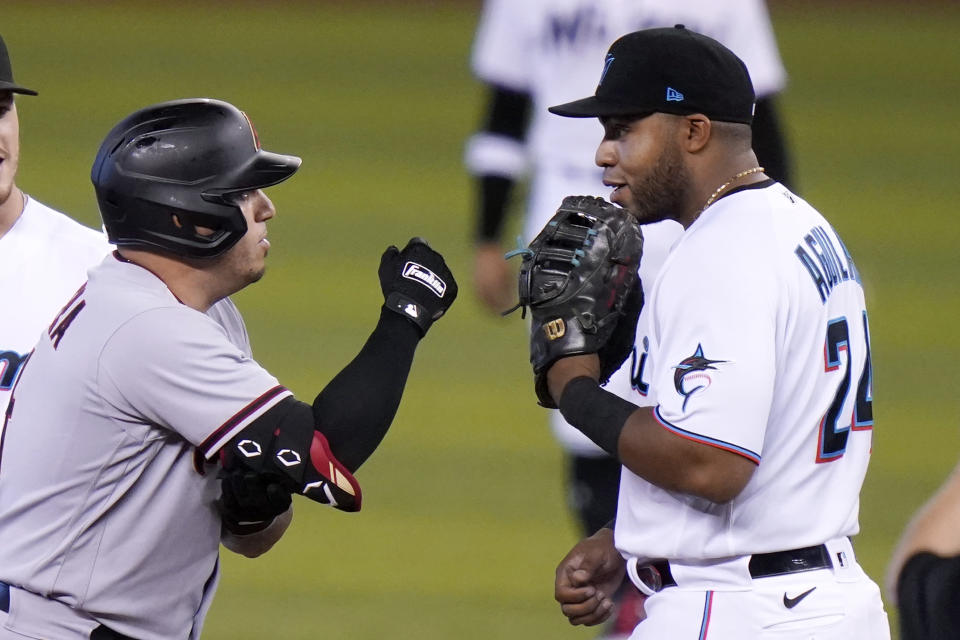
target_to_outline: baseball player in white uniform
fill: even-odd
[[[35,91],[15,82],[6,45],[0,37],[0,297],[6,310],[0,317],[0,409],[5,408],[11,388],[42,328],[85,280],[87,268],[102,259],[109,249],[105,236],[74,221],[23,193],[15,183],[19,160],[19,120],[13,94],[37,95]]]
[[[872,402],[869,336],[863,290],[854,261],[831,225],[813,208],[782,185],[765,176],[749,143],[754,94],[745,64],[719,42],[679,26],[644,30],[619,38],[607,51],[595,95],[550,109],[567,117],[599,117],[605,133],[595,155],[613,202],[629,210],[642,224],[673,218],[685,228],[646,296],[649,323],[638,336],[638,350],[648,356],[640,379],[655,407],[644,409],[597,386],[597,355],[562,357],[548,372],[550,392],[566,419],[598,443],[606,443],[624,467],[614,532],[606,528],[577,545],[557,568],[556,596],[571,623],[595,624],[610,614],[609,595],[625,575],[648,596],[645,621],[638,624],[630,638],[780,638],[815,639],[889,638],[889,631],[878,588],[859,567],[849,538],[858,532],[858,498],[871,450]]]
[[[785,86],[786,76],[763,0],[738,0],[722,3],[698,0],[486,0],[473,49],[472,64],[475,74],[491,89],[482,129],[468,141],[465,159],[468,170],[478,178],[475,283],[480,298],[494,311],[502,311],[515,302],[515,284],[504,261],[503,229],[513,183],[532,170],[523,234],[526,245],[552,216],[563,197],[570,194],[605,195],[601,171],[591,159],[601,129],[594,120],[571,121],[551,116],[546,108],[590,92],[596,85],[597,63],[617,36],[642,28],[684,23],[725,43],[746,61],[759,99],[754,131],[759,155],[769,174],[788,183],[788,161],[774,98]],[[614,486],[620,470],[588,439],[567,424],[557,412],[551,412],[551,425],[558,440],[572,456],[572,504],[585,531],[591,532],[610,519],[614,504],[593,493],[610,489],[601,477],[612,477]],[[667,251],[682,229],[674,221],[667,221],[645,228],[645,251],[640,280],[650,287]],[[613,388],[629,394],[631,382],[625,372],[612,382]]]
[[[266,223],[276,212],[262,189],[291,177],[301,159],[264,151],[247,116],[227,102],[194,98],[153,105],[124,118],[106,137],[93,164],[92,177],[108,238],[117,246],[48,325],[14,386],[0,452],[0,581],[0,638],[155,640],[198,637],[218,580],[218,544],[252,557],[267,551],[290,524],[292,492],[348,512],[360,509],[362,493],[353,473],[381,442],[398,406],[418,341],[456,298],[457,287],[441,256],[419,239],[384,253],[378,273],[385,300],[378,325],[356,358],[309,404],[301,402],[229,338],[228,331],[204,313],[212,304],[262,278],[268,246]]]
[[[38,93],[15,82],[7,48],[0,36],[0,298],[8,311],[0,316],[0,412],[5,410],[12,386],[39,336],[63,305],[87,279],[87,270],[101,261],[112,248],[104,234],[85,226],[41,203],[19,189],[15,182],[19,161],[19,118],[13,94],[34,96]],[[225,299],[212,306],[208,314],[224,327],[235,343],[249,351],[249,345],[242,319],[231,300]]]
[[[593,152],[602,131],[597,121],[556,118],[547,112],[548,107],[592,92],[597,82],[597,64],[616,37],[635,30],[684,23],[725,43],[747,63],[758,99],[756,116],[753,122],[754,147],[768,174],[785,184],[791,183],[789,160],[775,97],[786,85],[786,76],[764,0],[535,0],[486,0],[474,42],[472,64],[475,75],[490,88],[482,129],[469,139],[464,160],[477,181],[474,282],[477,294],[490,310],[500,312],[516,302],[516,286],[503,255],[511,243],[502,239],[514,183],[530,172],[522,241],[526,246],[550,218],[563,198],[569,194],[607,195],[601,171],[593,161]],[[558,411],[550,411],[550,428],[566,454],[567,500],[583,534],[593,533],[614,517],[621,465],[565,421]],[[639,277],[646,288],[651,288],[668,250],[683,230],[674,220],[644,226],[645,244]],[[606,387],[621,395],[646,402],[633,391],[629,367],[622,368]],[[632,628],[634,620],[612,622],[611,636],[620,635],[616,627]],[[621,617],[630,618],[628,606]]]

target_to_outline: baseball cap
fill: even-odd
[[[732,51],[713,39],[685,28],[679,24],[674,27],[642,30],[625,35],[614,42],[608,50],[599,84],[593,96],[548,108],[553,114],[570,117],[589,117],[645,115],[655,112],[683,115],[701,113],[714,120],[748,124],[752,121],[755,95],[746,66]]]
[[[5,44],[1,36],[0,38],[0,91],[12,91],[10,92],[31,95],[37,95],[37,92],[17,84],[14,81],[9,55]]]

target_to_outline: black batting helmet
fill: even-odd
[[[236,243],[248,229],[240,208],[232,202],[231,194],[275,185],[291,176],[301,164],[301,158],[262,151],[255,129],[245,114],[229,103],[212,99],[184,99],[149,106],[130,115],[114,127],[102,143],[93,164],[91,175],[104,225],[111,243],[122,246],[164,250],[181,256],[205,258],[220,255]],[[215,230],[209,235],[197,233],[196,226]]]

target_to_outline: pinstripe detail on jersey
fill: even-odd
[[[707,637],[712,610],[712,606],[714,591],[707,591],[705,599],[704,610],[700,632],[698,636],[698,640],[705,640]]]
[[[214,455],[219,449],[244,428],[261,415],[285,398],[294,394],[281,385],[277,385],[266,392],[251,402],[220,426],[200,445],[199,449],[204,457],[208,459]]]
[[[677,435],[686,439],[702,443],[738,454],[748,459],[758,465],[761,458],[759,454],[737,445],[685,430],[665,420],[660,413],[660,407],[659,405],[653,409],[653,416],[663,427]]]

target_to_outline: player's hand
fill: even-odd
[[[499,315],[515,304],[516,290],[516,278],[504,256],[504,250],[498,243],[488,242],[480,244],[476,247],[474,261],[474,286],[477,297],[488,310]]]
[[[593,535],[580,541],[557,566],[555,584],[555,598],[561,606],[561,610],[572,625],[595,625],[607,620],[615,607],[614,596],[622,583],[625,575],[625,561],[613,545],[613,530],[605,528]]]
[[[244,468],[238,468],[229,471],[221,469],[218,475],[221,480],[221,496],[217,503],[222,519],[228,530],[235,534],[244,535],[258,531],[269,525],[275,517],[286,512],[291,504],[291,493],[282,485],[279,476],[274,480],[269,477]]]
[[[458,286],[442,255],[434,250],[422,238],[414,237],[401,251],[394,246],[389,246],[382,256],[378,273],[385,301],[384,307],[401,315],[415,324],[424,336],[434,321],[440,318],[453,303],[458,293]]]

